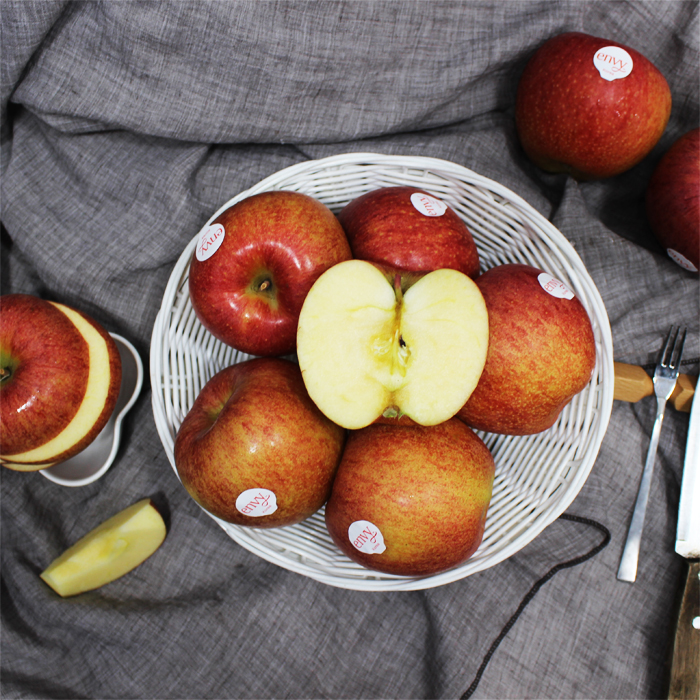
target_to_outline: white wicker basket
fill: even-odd
[[[549,430],[533,436],[517,437],[479,433],[493,454],[496,464],[496,476],[483,541],[477,552],[462,566],[436,575],[418,578],[375,573],[352,562],[334,546],[325,528],[323,509],[299,525],[273,529],[242,528],[213,518],[234,541],[267,561],[330,585],[357,590],[417,590],[449,583],[497,564],[520,550],[565,511],[583,486],[597,456],[612,409],[614,377],[611,332],[603,301],[575,250],[563,235],[520,197],[500,185],[454,163],[426,157],[389,156],[367,153],[351,153],[293,165],[267,178],[224,204],[207,222],[208,226],[222,211],[243,198],[262,191],[287,189],[302,192],[323,201],[335,213],[356,196],[383,186],[415,185],[444,200],[465,220],[477,244],[483,270],[508,262],[526,263],[548,271],[572,289],[588,311],[596,335],[597,361],[591,383],[565,408],[556,424]],[[187,281],[189,264],[198,236],[198,232],[183,252],[170,277],[153,329],[150,357],[153,411],[157,428],[169,461],[175,470],[173,451],[176,432],[202,386],[221,368],[249,358],[216,340],[200,324],[190,304]]]

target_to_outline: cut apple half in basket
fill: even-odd
[[[476,386],[485,364],[489,338],[487,309],[479,289],[468,276],[456,270],[442,269],[423,274],[395,271],[362,260],[351,260],[337,264],[323,273],[309,291],[300,314],[297,336],[297,356],[308,393],[323,413],[336,423],[348,429],[360,429],[380,419],[406,416],[421,425],[435,425],[451,418],[464,404]]]

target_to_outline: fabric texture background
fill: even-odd
[[[698,277],[677,267],[656,244],[644,216],[644,190],[655,165],[677,137],[698,125],[698,3],[662,0],[529,2],[253,1],[68,2],[63,0],[1,0],[2,218],[2,293],[27,292],[75,306],[136,344],[147,369],[151,330],[170,271],[188,242],[220,204],[285,166],[352,151],[436,157],[456,162],[513,190],[554,223],[577,249],[601,293],[611,322],[616,360],[651,366],[671,322],[689,325],[683,371],[698,374]],[[110,471],[96,484],[70,490],[36,475],[2,470],[2,696],[14,698],[456,698],[468,688],[487,650],[534,582],[558,562],[584,553],[599,541],[599,532],[559,519],[519,553],[490,569],[437,589],[404,593],[364,593],[330,587],[268,563],[234,543],[185,493],[169,464],[155,430],[148,380],[125,424],[120,452]],[[615,579],[654,418],[653,398],[633,404],[617,402],[594,470],[568,512],[597,520],[611,530],[612,543],[592,560],[558,574],[541,589],[493,656],[473,698],[658,698],[665,692],[667,656],[683,563],[673,550],[688,414],[667,411],[645,528],[638,579],[633,586]],[[523,154],[514,131],[513,110],[518,77],[531,53],[548,38],[570,29],[617,40],[644,53],[666,76],[674,96],[671,120],[659,144],[641,164],[616,178],[583,184],[538,170]],[[169,535],[159,552],[130,574],[98,590],[61,600],[37,576],[53,558],[106,517],[148,495],[168,512]]]

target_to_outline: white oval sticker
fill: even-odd
[[[348,529],[348,536],[350,541],[355,548],[362,552],[370,554],[378,554],[383,553],[386,549],[382,533],[375,525],[368,521],[364,520],[352,522]]]
[[[667,253],[670,258],[679,265],[685,269],[692,272],[698,272],[698,270],[693,263],[680,253],[671,248],[667,248]]]
[[[262,488],[244,490],[236,500],[236,507],[238,511],[245,515],[252,517],[260,517],[268,515],[275,512],[277,508],[276,496],[272,491]]]
[[[423,193],[416,192],[412,194],[410,198],[414,208],[424,215],[430,217],[438,217],[443,215],[447,209],[447,205],[439,199]]]
[[[608,81],[625,78],[631,73],[633,66],[633,60],[629,53],[625,50],[616,46],[608,46],[597,50],[592,61],[599,72],[602,78]]]
[[[219,224],[213,224],[203,228],[200,233],[196,248],[196,258],[200,261],[204,261],[211,257],[219,248],[224,240],[225,232],[223,225]]]
[[[574,299],[574,294],[563,283],[548,273],[543,272],[538,275],[538,281],[544,290],[551,295],[557,298],[568,299]]]

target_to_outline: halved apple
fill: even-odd
[[[126,574],[147,559],[160,547],[166,536],[166,528],[162,517],[150,499],[146,498],[119,512],[88,533],[56,559],[40,574],[41,578],[63,598],[100,587]]]
[[[488,315],[482,295],[473,281],[466,275],[456,270],[442,269],[423,274],[392,271],[366,261],[351,260],[337,264],[322,274],[310,289],[301,310],[297,335],[297,356],[308,393],[323,413],[336,423],[348,429],[360,429],[383,417],[406,416],[421,425],[434,425],[449,419],[461,408],[476,386],[484,366],[488,347]]]
[[[0,463],[9,468],[21,471],[35,471],[66,460],[83,450],[99,434],[111,415],[118,397],[121,381],[121,360],[115,341],[95,320],[67,306],[24,294],[11,294],[1,298],[0,342]]]

